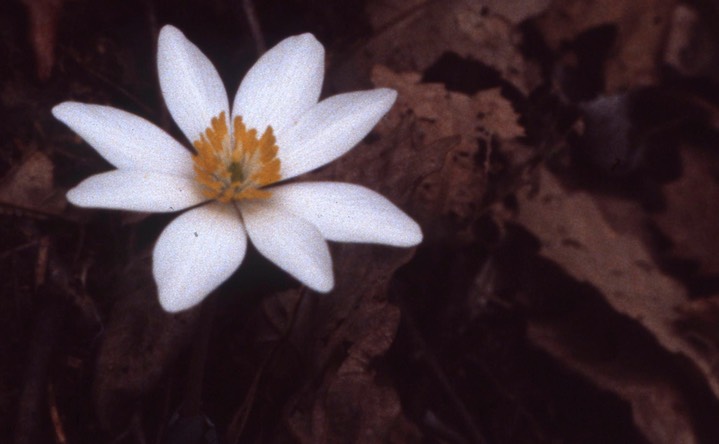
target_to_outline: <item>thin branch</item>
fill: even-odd
[[[242,0],[242,6],[255,46],[258,56],[263,54],[266,50],[266,44],[263,35],[258,17],[252,0]]]

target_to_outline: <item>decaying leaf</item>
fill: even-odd
[[[663,57],[665,63],[684,75],[695,76],[703,74],[715,76],[716,52],[716,42],[712,34],[707,28],[707,23],[702,20],[702,14],[690,4],[678,3],[672,13],[671,22],[666,41]]]
[[[557,52],[563,45],[589,29],[605,25],[614,25],[617,29],[616,41],[606,67],[606,91],[610,93],[619,92],[631,87],[654,85],[658,79],[657,59],[662,53],[666,32],[671,22],[671,16],[677,0],[626,0],[609,2],[598,0],[562,0],[554,2],[543,15],[537,18],[537,22],[547,43]]]
[[[483,4],[487,10],[497,14],[505,18],[514,24],[518,24],[545,11],[550,4],[552,0],[482,0],[478,2]]]
[[[97,416],[103,428],[109,431],[118,433],[127,427],[137,402],[157,385],[158,380],[168,372],[168,365],[174,361],[187,343],[196,327],[197,310],[171,316],[161,309],[157,300],[155,286],[149,273],[149,263],[147,259],[137,261],[124,275],[130,277],[121,282],[114,294],[117,300],[113,307],[111,316],[104,331],[102,344],[97,360],[93,389]]]
[[[363,144],[319,175],[365,184],[382,192],[401,206],[409,205],[410,212],[418,215],[428,238],[438,236],[430,230],[441,218],[454,215],[459,226],[469,229],[469,221],[476,217],[477,203],[483,194],[484,164],[478,160],[478,139],[483,137],[512,138],[522,134],[522,129],[516,122],[516,115],[506,100],[495,90],[482,91],[472,96],[449,92],[440,84],[422,84],[418,74],[397,74],[383,67],[376,67],[373,77],[374,84],[395,88],[399,91],[398,104],[376,129],[381,138]],[[381,383],[373,363],[382,357],[392,342],[398,326],[399,314],[397,308],[386,301],[388,285],[395,270],[411,258],[411,252],[375,247],[343,245],[336,249],[337,286],[332,299],[316,298],[312,308],[299,314],[297,330],[302,331],[312,326],[319,341],[310,341],[316,363],[310,367],[322,371],[320,391],[308,386],[291,404],[288,426],[294,436],[304,442],[381,442],[396,434],[413,434],[401,411],[397,394],[394,389]]]
[[[452,227],[453,236],[468,238],[472,236],[471,227],[477,216],[479,203],[485,191],[486,163],[494,140],[506,141],[523,135],[523,129],[517,122],[517,115],[508,101],[495,89],[481,91],[471,96],[464,94],[447,91],[443,85],[422,83],[419,75],[414,73],[398,74],[382,66],[376,66],[372,77],[374,84],[395,88],[399,93],[398,103],[377,129],[384,141],[384,150],[393,157],[404,156],[403,162],[396,164],[397,168],[412,169],[417,172],[402,184],[392,182],[395,175],[383,176],[380,181],[387,191],[399,189],[414,191],[413,202],[420,219],[426,222],[427,236],[440,235]],[[368,160],[370,155],[366,147],[357,150],[358,162]],[[383,171],[379,168],[370,171]]]
[[[385,353],[393,341],[399,321],[399,310],[385,301],[375,300],[368,293],[356,295],[346,291],[339,294],[340,298],[358,296],[362,298],[359,304],[342,323],[338,329],[330,334],[330,346],[321,352],[320,356],[328,358],[338,352],[342,344],[350,344],[345,357],[337,367],[333,366],[324,376],[321,388],[315,392],[316,396],[309,411],[299,407],[300,401],[290,414],[289,427],[300,442],[338,442],[346,440],[359,443],[387,442],[388,438],[403,421],[398,394],[392,387],[382,384],[373,368],[373,362]]]
[[[453,230],[462,229],[469,235],[484,190],[485,162],[480,156],[479,140],[510,140],[524,134],[512,106],[494,89],[479,92],[471,96],[447,91],[443,85],[422,83],[420,75],[412,73],[398,74],[379,65],[373,72],[372,80],[376,85],[395,88],[399,93],[398,103],[376,129],[380,139],[365,143],[317,175],[366,184],[380,191],[401,206],[410,204],[409,211],[418,216],[428,239],[438,237],[433,227],[444,226],[444,233],[451,233],[447,220],[453,220]],[[412,428],[402,414],[396,390],[380,383],[372,362],[379,360],[393,341],[399,320],[397,308],[386,302],[387,285],[397,267],[409,259],[408,252],[382,251],[382,247],[360,247],[341,245],[335,255],[338,285],[331,300],[316,299],[311,309],[300,312],[296,329],[300,332],[312,326],[320,340],[311,347],[316,363],[311,367],[323,370],[320,391],[308,386],[291,404],[288,426],[296,438],[303,442],[382,442],[397,434],[413,435]],[[461,239],[462,231],[451,234]],[[340,349],[343,358],[336,361]]]
[[[678,310],[678,314],[675,326],[678,335],[682,337],[687,343],[692,345],[698,354],[703,355],[706,361],[710,363],[714,374],[719,373],[719,366],[717,363],[716,357],[719,352],[719,296],[713,296],[708,298],[690,301],[683,305]]]
[[[588,282],[599,288],[616,310],[642,323],[649,329],[658,333],[660,341],[667,346],[673,342],[667,328],[671,324],[670,317],[674,309],[686,300],[685,290],[676,282],[656,268],[649,253],[640,239],[615,231],[613,227],[606,223],[600,210],[590,195],[581,192],[569,193],[563,189],[556,178],[542,168],[539,175],[539,194],[535,196],[526,193],[520,196],[520,212],[518,220],[542,241],[541,254],[562,265],[568,273],[583,282]]]
[[[598,322],[594,313],[581,311],[593,308],[590,304],[579,302],[580,310],[575,309],[562,313],[568,317],[561,319],[554,319],[550,322],[538,320],[530,321],[528,333],[530,339],[560,362],[587,378],[602,389],[613,392],[630,404],[634,421],[649,442],[657,444],[672,444],[676,443],[691,444],[700,442],[689,415],[689,403],[669,371],[664,357],[651,358],[656,354],[651,350],[634,349],[637,343],[621,338],[621,331],[612,331],[608,321],[609,316]],[[611,342],[613,346],[608,347],[606,342]]]
[[[548,171],[542,168],[539,172],[538,192],[522,192],[519,197],[519,222],[541,240],[540,254],[558,264],[577,281],[589,284],[598,290],[609,305],[616,312],[633,320],[650,333],[666,351],[688,357],[703,374],[714,393],[719,393],[719,374],[714,363],[716,355],[712,353],[699,353],[688,339],[677,333],[676,324],[680,318],[679,314],[689,303],[685,288],[658,268],[643,241],[631,233],[619,231],[609,223],[592,195],[581,191],[570,192]],[[588,365],[580,359],[565,357],[567,362],[603,385],[619,391],[632,403],[638,424],[648,437],[656,436],[657,420],[645,414],[650,405],[657,409],[654,413],[668,428],[661,433],[671,440],[654,442],[693,442],[687,434],[680,431],[688,428],[672,421],[685,421],[676,415],[676,406],[682,404],[672,392],[678,389],[657,389],[646,375],[639,379],[650,385],[640,390],[630,389],[638,384],[617,380],[631,377],[620,368],[600,370],[597,362]],[[536,340],[554,354],[561,355],[566,354],[553,338],[552,328],[538,327],[532,332]],[[652,397],[660,393],[669,397],[660,402]]]
[[[719,257],[714,246],[714,240],[719,238],[719,184],[716,179],[719,173],[716,169],[717,162],[713,153],[701,151],[695,148],[685,147],[681,153],[683,173],[679,179],[663,186],[664,195],[667,201],[666,210],[652,218],[657,224],[659,228],[671,241],[671,253],[679,258],[696,263],[695,273],[699,275],[719,275]]]
[[[41,152],[34,152],[26,158],[23,162],[0,181],[0,203],[16,208],[20,211],[25,210],[35,211],[46,214],[59,214],[64,208],[66,204],[65,200],[55,192],[53,184],[53,165],[48,156]]]
[[[221,1],[209,8],[202,2],[187,2],[180,9],[164,2],[140,1],[132,12],[122,2],[0,1],[0,59],[10,61],[0,75],[5,112],[0,129],[6,143],[0,159],[1,276],[3,342],[0,363],[0,442],[17,429],[18,381],[33,377],[17,357],[29,344],[25,331],[38,312],[35,284],[52,282],[53,272],[66,269],[68,287],[90,301],[66,300],[68,328],[43,344],[57,356],[40,368],[49,378],[35,380],[39,410],[30,427],[50,440],[95,444],[100,430],[113,442],[161,442],[188,385],[205,411],[227,442],[480,442],[529,444],[551,442],[719,443],[719,284],[716,132],[717,84],[716,6],[707,1],[649,0],[477,0],[243,1],[255,6],[253,35],[244,29],[246,8]],[[330,243],[336,286],[330,295],[312,293],[264,262],[251,246],[242,268],[221,288],[215,300],[232,310],[217,311],[205,360],[185,355],[198,323],[197,312],[169,316],[160,311],[148,257],[138,258],[136,251],[150,248],[169,216],[132,219],[118,212],[87,209],[82,223],[68,217],[65,200],[54,184],[69,188],[88,173],[109,168],[86,143],[51,118],[50,108],[64,100],[110,105],[141,114],[176,135],[158,88],[154,44],[161,25],[174,23],[216,63],[221,77],[233,89],[252,57],[253,38],[270,42],[301,32],[312,32],[327,49],[326,96],[371,86],[397,89],[397,103],[357,148],[301,180],[331,180],[361,184],[384,195],[421,224],[425,241],[416,249]],[[690,126],[693,138],[680,146],[681,168],[652,147],[656,119],[682,134]],[[690,116],[633,104],[633,98],[646,91],[659,91],[669,101],[685,96],[699,110]],[[665,164],[677,177],[646,178],[649,161]],[[577,133],[580,147],[591,147],[593,156],[563,156]],[[653,197],[651,209],[641,207],[629,181]],[[189,377],[204,362],[204,385]],[[48,214],[40,222],[15,215]],[[547,164],[568,173],[561,180]],[[576,181],[582,170],[596,175]]]
[[[381,32],[368,43],[367,54],[375,62],[399,71],[423,72],[446,52],[452,52],[462,57],[481,62],[495,69],[509,82],[521,91],[528,93],[537,81],[532,68],[520,54],[519,47],[520,36],[506,18],[490,9],[482,2],[467,0],[452,0],[439,2],[375,0],[368,3],[368,14],[375,29]]]

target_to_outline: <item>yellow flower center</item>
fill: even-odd
[[[271,195],[270,191],[261,188],[280,180],[280,161],[277,157],[278,148],[272,127],[268,126],[259,139],[255,128],[248,130],[239,116],[234,118],[232,135],[228,131],[225,113],[223,111],[219,116],[212,119],[210,127],[193,144],[198,153],[193,156],[196,179],[201,186],[203,194],[209,198],[225,203],[235,200],[267,198]]]

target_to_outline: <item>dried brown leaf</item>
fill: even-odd
[[[712,374],[719,374],[719,362],[716,358],[719,354],[719,296],[713,296],[708,298],[690,301],[681,306],[678,311],[676,326],[677,333],[701,355],[705,356],[705,361],[710,364]]]
[[[505,18],[515,25],[520,23],[525,20],[537,15],[544,11],[551,4],[551,0],[480,0],[479,2],[489,10]]]
[[[0,182],[0,204],[6,204],[22,209],[41,212],[47,214],[59,214],[64,208],[66,204],[65,200],[55,192],[53,182],[54,166],[48,156],[38,151],[29,155]]]
[[[484,190],[485,170],[483,159],[479,159],[478,140],[508,140],[521,135],[523,130],[511,105],[496,89],[482,91],[472,96],[447,91],[443,85],[421,83],[421,75],[414,73],[398,74],[379,65],[373,72],[372,80],[375,85],[394,88],[399,92],[398,103],[376,129],[377,140],[364,143],[316,176],[333,178],[364,184],[383,193],[419,219],[428,238],[439,236],[432,227],[444,225],[444,232],[457,239],[457,227],[468,232],[476,216]],[[321,388],[307,387],[294,401],[288,415],[287,426],[300,442],[384,442],[397,435],[411,440],[416,434],[402,414],[397,393],[392,387],[381,382],[382,375],[373,365],[389,348],[398,327],[399,315],[397,308],[386,302],[387,288],[395,270],[412,256],[409,250],[389,250],[385,247],[341,245],[336,248],[337,287],[331,299],[318,298],[299,312],[295,338],[312,337],[309,356],[315,356],[313,368],[320,370]],[[309,329],[315,330],[313,335],[302,335]]]
[[[652,351],[634,349],[635,344],[617,338],[622,334],[613,332],[617,337],[612,338],[615,348],[607,351],[606,336],[611,334],[607,329],[607,318],[598,322],[593,313],[577,314],[576,310],[568,314],[574,319],[555,320],[551,322],[530,321],[528,331],[530,340],[552,355],[558,361],[587,378],[599,387],[615,393],[630,404],[635,423],[651,443],[660,444],[692,444],[698,442],[688,410],[688,404],[680,389],[666,372],[656,370],[662,368],[662,362],[652,358]],[[594,326],[594,331],[586,332],[593,319],[602,326]]]
[[[719,380],[714,363],[717,355],[699,353],[688,340],[677,332],[675,326],[680,317],[677,313],[688,305],[688,298],[685,290],[680,284],[657,268],[649,251],[637,236],[619,231],[609,223],[592,195],[581,191],[570,192],[561,186],[558,180],[543,167],[539,171],[539,191],[520,193],[518,221],[541,240],[541,255],[559,264],[572,277],[595,287],[615,311],[632,319],[653,335],[661,346],[670,352],[681,354],[689,358],[704,375],[715,394],[719,394]],[[637,417],[639,409],[654,404],[646,399],[653,390],[642,392],[623,392],[622,396],[629,396]],[[652,427],[659,427],[649,416],[644,423],[639,423],[647,436],[653,436]],[[574,363],[588,374],[597,371]],[[552,348],[552,341],[547,341],[547,348]]]
[[[708,31],[708,25],[703,22],[701,13],[691,5],[680,3],[672,10],[671,22],[668,30],[663,57],[663,62],[685,76],[715,75],[716,58],[716,43],[712,33]]]
[[[526,94],[537,81],[533,70],[519,52],[520,35],[515,27],[503,16],[487,10],[483,3],[471,0],[452,0],[436,2],[393,0],[375,0],[368,3],[367,10],[372,24],[379,32],[368,45],[366,54],[373,62],[389,66],[397,71],[424,71],[446,52],[453,52],[463,57],[479,61],[494,68],[508,81]]]
[[[413,192],[411,204],[429,236],[450,236],[467,239],[472,237],[471,229],[478,213],[478,204],[484,195],[486,184],[486,162],[493,139],[508,140],[523,135],[523,129],[517,122],[518,117],[511,105],[496,89],[481,91],[471,96],[448,91],[443,85],[423,83],[417,73],[398,74],[382,66],[374,68],[372,79],[376,85],[394,88],[399,92],[398,103],[377,129],[383,141],[381,145],[357,148],[357,155],[366,159],[374,154],[369,149],[382,147],[393,157],[403,157],[394,170],[387,170],[387,175],[376,179],[387,185],[386,190],[409,189]],[[396,176],[406,178],[403,185],[394,181]],[[483,153],[480,149],[480,140],[487,147]],[[355,158],[351,154],[347,159],[351,163]],[[411,169],[415,174],[406,174]]]
[[[472,96],[479,111],[478,116],[480,124],[484,131],[496,137],[501,141],[514,139],[520,137],[525,136],[524,128],[518,122],[519,116],[509,101],[501,95],[501,88],[493,88],[491,89],[482,91]]]
[[[657,333],[660,340],[670,349],[675,349],[667,326],[671,325],[671,314],[676,307],[687,300],[685,290],[675,281],[657,269],[650,254],[640,239],[619,232],[605,221],[603,214],[591,195],[580,191],[571,193],[564,189],[553,175],[543,168],[539,170],[539,195],[520,194],[520,212],[517,219],[542,241],[542,255],[562,265],[569,273],[580,281],[590,282],[602,291],[611,305],[618,311],[638,321]]]
[[[127,273],[116,293],[118,299],[114,306],[104,334],[97,361],[93,389],[97,416],[104,429],[118,431],[126,427],[135,404],[143,395],[152,390],[190,338],[199,314],[197,310],[171,315],[163,311],[157,301],[155,286],[148,272],[149,260],[138,260]]]
[[[375,365],[392,343],[399,321],[398,309],[386,301],[389,283],[396,270],[412,257],[412,250],[372,246],[338,245],[335,250],[337,286],[331,298],[316,298],[298,313],[295,338],[309,337],[310,356],[314,356],[312,368],[320,373],[309,380],[321,382],[319,390],[313,385],[307,386],[293,401],[287,413],[287,426],[296,438],[303,442],[384,442],[398,436],[409,439],[417,435],[402,414],[397,393],[393,387],[382,382],[383,374]],[[396,88],[399,93],[398,103],[376,129],[378,139],[366,142],[316,176],[334,178],[363,184],[381,192],[419,218],[428,237],[432,236],[431,227],[451,214],[474,218],[483,192],[484,169],[482,163],[476,161],[479,137],[513,137],[522,130],[516,123],[516,114],[496,90],[485,91],[471,97],[446,91],[443,85],[421,83],[418,74],[398,74],[379,66],[374,72],[373,81],[376,85]],[[309,330],[315,332],[311,335],[301,334]]]
[[[698,267],[697,272],[701,274],[719,274],[719,256],[716,252],[719,248],[719,190],[719,184],[716,179],[719,172],[719,163],[713,155],[687,146],[681,152],[683,171],[682,176],[676,181],[666,184],[663,189],[667,204],[665,211],[653,218],[661,230],[672,242],[672,253],[680,258],[696,261]]]
[[[373,360],[385,353],[393,341],[399,321],[399,309],[386,303],[364,299],[365,303],[352,313],[339,332],[335,332],[332,342],[335,347],[338,339],[351,344],[346,357],[335,371],[326,375],[310,413],[297,410],[290,420],[290,425],[302,442],[345,442],[370,443],[386,441],[394,426],[401,418],[401,410],[398,396],[393,387],[379,384],[372,366]]]
[[[658,77],[656,60],[661,54],[676,0],[625,0],[609,2],[598,0],[560,0],[555,2],[536,20],[545,39],[551,48],[558,51],[563,44],[576,38],[579,34],[592,28],[604,25],[616,25],[618,32],[616,44],[606,66],[606,90],[610,93],[622,91],[632,87],[656,84]]]
[[[392,434],[406,425],[402,415],[398,396],[394,388],[381,382],[381,373],[374,368],[374,362],[385,354],[394,339],[399,324],[399,309],[386,301],[387,287],[396,269],[408,261],[413,254],[411,250],[387,251],[387,247],[360,246],[345,245],[335,254],[338,285],[331,298],[316,297],[299,312],[294,335],[295,340],[309,337],[307,356],[312,356],[312,368],[319,373],[309,379],[322,381],[319,389],[313,384],[307,385],[291,403],[292,407],[287,414],[287,427],[300,442],[316,443],[331,442],[386,442]]]

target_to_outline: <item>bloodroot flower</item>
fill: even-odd
[[[117,169],[89,177],[67,193],[68,200],[77,206],[149,212],[174,212],[187,209],[164,228],[153,250],[153,271],[162,308],[173,313],[197,304],[238,269],[245,255],[248,237],[260,253],[310,288],[328,293],[334,285],[331,259],[326,241],[377,243],[404,247],[416,245],[423,239],[419,226],[388,200],[367,188],[347,183],[323,182],[284,182],[335,160],[356,145],[391,107],[396,99],[396,91],[384,88],[336,95],[318,102],[324,73],[324,47],[309,33],[285,39],[261,57],[242,80],[231,108],[221,79],[209,59],[175,27],[165,26],[160,33],[158,47],[158,67],[161,90],[171,116],[194,147],[193,153],[161,129],[141,117],[110,107],[65,101],[53,109],[54,116],[75,131]]]

